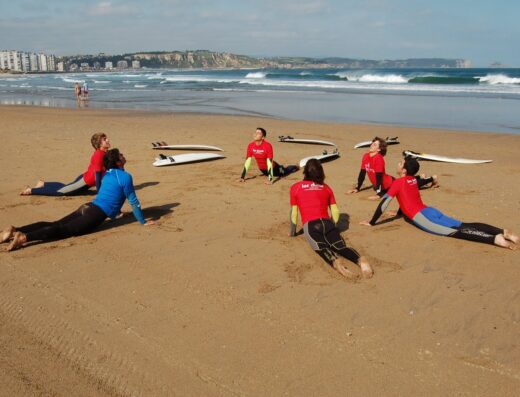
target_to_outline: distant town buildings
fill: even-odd
[[[132,63],[132,68],[135,69],[140,69],[141,65],[140,67],[140,61],[138,60],[133,60]]]
[[[37,54],[13,50],[2,50],[0,53],[0,69],[21,72],[56,71],[55,56],[53,55],[49,55],[42,53]]]
[[[117,68],[120,69],[127,69],[128,67],[128,62],[126,60],[122,60],[117,62]]]
[[[113,69],[113,63],[109,61],[106,61],[105,64],[105,69],[109,70]]]

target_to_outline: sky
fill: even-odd
[[[191,50],[202,49],[254,56],[275,56],[342,57],[359,59],[460,58],[472,61],[473,65],[485,67],[496,61],[511,67],[520,67],[520,1],[516,0],[324,0],[127,0],[98,1],[94,0],[0,0],[0,49],[42,52],[58,55],[91,54],[101,53],[118,54],[145,51]]]

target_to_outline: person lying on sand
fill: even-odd
[[[291,225],[290,236],[295,236],[298,212],[301,214],[304,233],[309,243],[315,252],[322,257],[325,261],[342,275],[348,279],[356,278],[356,275],[341,264],[338,255],[360,266],[363,277],[368,278],[372,277],[373,271],[366,258],[359,255],[353,248],[348,248],[336,225],[339,219],[339,212],[333,192],[329,186],[324,183],[325,177],[323,168],[319,160],[311,159],[306,164],[304,168],[304,179],[292,185],[290,192],[291,216]],[[329,208],[333,218],[329,217]]]
[[[117,149],[112,149],[107,152],[104,158],[104,165],[107,170],[100,191],[93,201],[82,205],[75,211],[61,219],[53,222],[38,222],[20,227],[9,226],[1,232],[0,239],[2,243],[12,240],[6,250],[11,251],[22,247],[25,243],[33,241],[47,241],[67,238],[73,236],[77,236],[89,233],[102,224],[107,217],[114,218],[119,215],[124,202],[127,198],[136,218],[142,225],[151,225],[155,223],[151,220],[145,220],[141,211],[139,202],[135,193],[132,177],[124,168],[126,160],[123,154]]]
[[[248,145],[246,155],[243,171],[239,180],[241,182],[245,182],[245,177],[250,166],[252,157],[254,157],[260,170],[264,176],[268,176],[268,180],[267,184],[273,184],[273,177],[284,177],[298,170],[299,166],[292,165],[285,167],[277,163],[273,159],[273,150],[272,146],[265,138],[267,133],[265,129],[258,127],[254,134],[254,141]]]
[[[350,194],[359,192],[367,174],[376,194],[367,198],[370,200],[379,200],[387,192],[395,178],[385,173],[385,162],[384,157],[387,152],[387,144],[385,140],[376,136],[372,141],[368,152],[365,153],[362,158],[361,167],[358,177],[357,186],[348,192]],[[419,188],[428,186],[431,187],[438,187],[438,179],[436,175],[427,178],[423,175],[417,178]]]
[[[106,134],[102,133],[96,133],[91,138],[91,143],[95,151],[92,156],[87,171],[83,174],[78,176],[73,182],[66,184],[59,182],[45,182],[40,180],[33,188],[27,187],[19,194],[23,195],[65,196],[83,194],[93,186],[99,191],[104,170],[103,165],[103,158],[105,154],[110,147],[110,142]]]
[[[418,182],[414,175],[418,172],[420,167],[417,160],[408,156],[403,160],[399,161],[397,171],[400,177],[393,182],[388,192],[384,195],[371,220],[359,222],[363,225],[374,226],[393,198],[396,196],[403,214],[417,226],[427,232],[434,234],[496,245],[505,248],[515,249],[514,244],[518,244],[520,240],[518,236],[511,231],[482,223],[466,223],[449,217],[433,207],[427,207],[422,201],[418,187]]]

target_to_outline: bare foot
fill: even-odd
[[[341,275],[350,280],[355,280],[359,278],[360,277],[356,274],[347,269],[346,267],[339,263],[338,259],[333,262],[333,268],[341,274]]]
[[[374,272],[368,261],[366,257],[362,256],[358,259],[358,263],[360,267],[363,278],[369,278],[373,277],[374,273]]]
[[[44,186],[45,182],[41,180],[40,180],[36,183],[35,188],[42,188]]]
[[[15,250],[21,247],[27,240],[27,238],[25,234],[20,232],[15,232],[12,242],[10,243],[6,249],[6,251],[10,251]]]
[[[13,237],[16,230],[13,226],[10,226],[6,228],[0,233],[0,243],[3,243],[8,241]]]
[[[30,195],[32,194],[32,190],[31,188],[27,186],[25,189],[20,192],[20,195],[25,196]]]
[[[505,229],[503,234],[505,238],[506,239],[516,244],[518,244],[520,241],[520,237],[512,232],[512,231]]]
[[[517,249],[505,239],[504,235],[500,234],[499,234],[495,236],[494,243],[496,245],[504,248],[508,248],[512,250],[513,250]]]

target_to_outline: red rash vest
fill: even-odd
[[[106,152],[100,149],[97,149],[92,156],[90,162],[88,169],[83,175],[83,179],[88,186],[96,186],[96,181],[95,176],[96,172],[104,172],[103,159]]]
[[[417,179],[413,176],[405,176],[395,180],[386,195],[390,197],[397,197],[401,210],[409,219],[413,219],[415,215],[426,207],[422,201],[418,188]]]
[[[256,140],[250,143],[247,148],[246,158],[254,157],[260,170],[268,170],[267,161],[268,158],[273,159],[273,149],[271,144],[264,139],[260,145],[256,145]]]
[[[303,180],[292,185],[290,192],[290,202],[291,206],[298,205],[302,220],[302,224],[305,224],[310,221],[322,218],[326,219],[330,219],[328,210],[330,205],[337,204],[332,189],[326,184],[320,185],[308,180]]]
[[[381,190],[385,190],[389,189],[393,181],[392,177],[385,172],[385,164],[384,157],[379,153],[371,157],[369,153],[367,153],[362,157],[361,169],[365,169],[369,179],[371,181],[372,185],[376,186],[376,173],[383,173]]]

